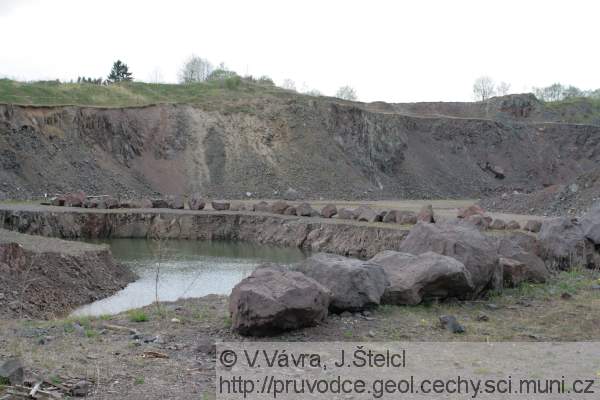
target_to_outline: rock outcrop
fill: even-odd
[[[8,317],[48,318],[65,316],[76,307],[108,296],[123,288],[136,276],[126,268],[115,263],[108,247],[103,245],[93,245],[80,242],[71,242],[57,239],[27,235],[0,229],[0,292],[4,294],[0,300],[0,319]]]

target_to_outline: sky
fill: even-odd
[[[159,75],[164,82],[176,82],[178,70],[190,55],[195,54],[217,64],[221,63],[243,75],[268,75],[278,84],[291,78],[299,89],[315,89],[332,96],[342,84],[354,87],[361,101],[409,102],[422,101],[469,101],[473,99],[472,84],[477,77],[484,75],[510,83],[512,92],[518,93],[559,82],[587,89],[600,88],[600,50],[597,18],[600,14],[600,2],[591,0],[477,0],[414,0],[408,1],[262,0],[0,0],[0,76],[22,80],[75,79],[79,76],[106,77],[113,62],[118,59],[128,64],[136,79],[148,81]]]

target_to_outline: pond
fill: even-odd
[[[93,242],[108,244],[116,261],[125,265],[133,270],[140,278],[112,296],[81,307],[74,311],[72,315],[83,316],[98,316],[108,314],[114,314],[153,303],[158,295],[159,301],[174,301],[182,298],[199,297],[211,294],[229,295],[233,287],[256,268],[260,263],[273,262],[287,265],[304,259],[307,255],[299,249],[236,242],[214,241],[172,240],[159,242],[143,239],[111,239]]]

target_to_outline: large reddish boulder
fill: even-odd
[[[330,300],[330,292],[321,284],[299,272],[286,270],[281,268],[267,266],[263,268],[259,268],[233,288],[229,300],[229,309],[232,319],[232,328],[243,335],[252,336],[269,336],[288,330],[317,325],[327,317]]]
[[[287,202],[283,201],[275,201],[275,202],[271,204],[270,211],[271,212],[275,214],[279,214],[282,215],[284,214],[286,209],[290,207],[290,206]]]
[[[86,199],[87,198],[85,193],[81,192],[72,192],[74,193],[69,193],[65,195],[64,196],[64,205],[68,207],[83,207],[84,203]]]
[[[212,201],[211,204],[212,208],[216,211],[222,211],[229,210],[230,206],[230,203],[228,202],[222,202]]]

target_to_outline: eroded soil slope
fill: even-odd
[[[135,108],[44,107],[0,105],[0,198],[24,198],[80,189],[92,194],[188,193],[198,191],[213,197],[242,198],[250,191],[256,197],[279,197],[289,188],[295,188],[303,198],[374,199],[397,198],[472,198],[515,190],[532,191],[548,185],[566,183],[600,164],[600,126],[539,121],[526,101],[511,100],[508,106],[484,115],[475,103],[454,116],[436,114],[436,106],[368,104],[340,102],[325,98],[290,95],[286,96],[243,99],[214,107],[207,105],[157,105]]]

